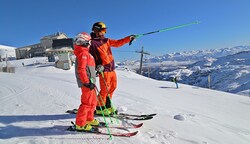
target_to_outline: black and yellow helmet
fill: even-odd
[[[92,31],[96,31],[94,30],[100,31],[104,31],[106,34],[106,29],[107,29],[106,25],[102,22],[97,22],[93,24]]]

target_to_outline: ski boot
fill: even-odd
[[[84,131],[88,132],[89,130],[89,132],[93,131],[92,126],[89,124],[85,124],[85,126],[81,126],[75,125],[76,132],[77,131]]]
[[[117,114],[117,110],[113,107],[107,108],[108,110],[108,112],[109,110],[112,115],[114,114]]]
[[[111,113],[108,109],[105,109],[101,110],[96,110],[96,114],[98,115],[102,115],[102,113],[106,116],[110,115]]]
[[[100,122],[96,119],[95,119],[91,121],[87,121],[86,124],[88,124],[92,126],[98,126]]]

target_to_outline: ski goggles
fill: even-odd
[[[91,40],[87,41],[88,40],[77,39],[75,42],[76,45],[85,45],[86,46],[91,45]]]
[[[103,32],[101,33],[106,34],[106,28],[102,28],[104,29],[100,29],[99,32]]]
[[[86,46],[87,45],[91,45],[91,40],[87,41],[85,41]]]

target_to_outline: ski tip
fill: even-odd
[[[133,120],[149,120],[155,118],[152,116],[146,116],[148,117],[137,118]]]
[[[148,116],[150,117],[145,117],[144,120],[149,120],[155,118],[152,116]]]
[[[153,117],[151,116],[156,116],[157,114],[158,113],[154,113],[154,114],[147,115],[150,116]]]
[[[145,116],[147,117],[143,117],[131,118],[127,117],[126,119],[131,120],[139,120],[137,121],[144,120],[149,120],[155,118],[151,116]]]
[[[139,123],[141,124],[136,124],[132,126],[135,128],[139,128],[143,126],[143,123]]]
[[[134,136],[139,132],[137,131],[136,131],[130,134],[132,135],[129,136]]]
[[[119,136],[130,137],[137,135],[138,131],[136,131],[134,132],[128,133],[124,135],[121,135]]]

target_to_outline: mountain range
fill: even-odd
[[[235,46],[237,47],[205,50],[191,51],[177,52],[149,58],[143,61],[143,70],[142,74],[145,76],[148,76],[154,79],[161,80],[170,81],[173,77],[177,77],[180,83],[207,88],[229,92],[238,94],[243,95],[250,96],[250,46]],[[124,65],[133,70],[138,72],[139,68],[140,61],[126,61],[118,64],[120,65]]]

